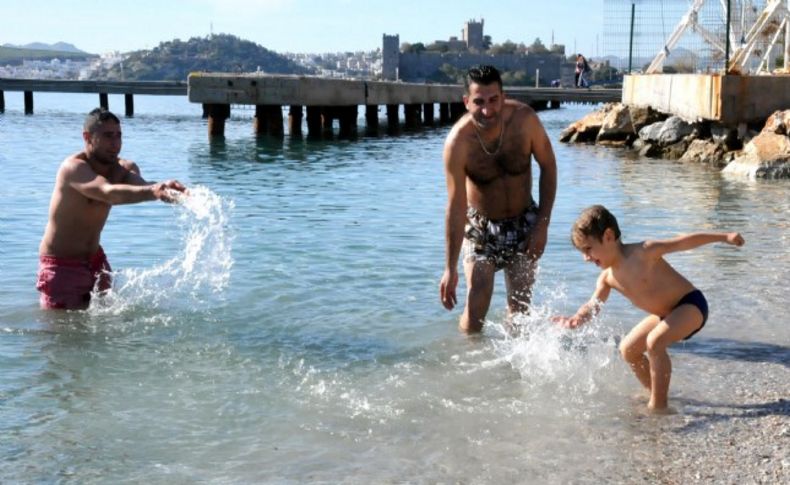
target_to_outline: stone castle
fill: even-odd
[[[445,65],[449,65],[457,69],[464,70],[475,64],[490,64],[502,71],[523,71],[533,77],[539,69],[540,85],[549,86],[552,80],[561,78],[564,60],[564,48],[547,53],[531,53],[491,54],[486,51],[486,39],[483,32],[484,20],[479,21],[471,20],[464,23],[461,40],[454,36],[445,41],[437,41],[433,44],[442,46],[445,52],[432,51],[410,52],[401,52],[399,36],[383,34],[382,53],[382,79],[387,80],[400,80],[410,82],[424,82],[429,79]]]

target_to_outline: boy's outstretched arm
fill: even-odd
[[[569,317],[558,316],[551,318],[553,322],[567,328],[575,328],[587,322],[597,315],[610,294],[611,288],[606,281],[608,270],[604,270],[600,275],[597,281],[595,291],[589,300],[579,308],[573,316]]]
[[[683,251],[693,249],[703,245],[719,242],[723,242],[737,246],[745,245],[745,241],[741,234],[737,232],[722,233],[706,232],[698,232],[696,233],[684,234],[671,239],[647,241],[644,244],[644,249],[653,255],[659,257],[667,253]]]

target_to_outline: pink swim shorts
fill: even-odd
[[[45,309],[86,309],[90,302],[91,293],[95,287],[100,291],[105,291],[111,288],[111,268],[103,250],[100,246],[98,251],[88,259],[66,258],[44,255],[40,256],[38,276],[36,287],[40,293],[40,308]]]

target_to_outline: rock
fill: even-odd
[[[666,146],[662,148],[661,152],[663,157],[670,160],[678,160],[683,156],[690,144],[692,139],[691,137],[687,137],[674,143]]]
[[[767,131],[763,131],[749,142],[737,157],[724,168],[723,173],[734,175],[742,175],[751,178],[790,178],[790,139],[786,136]]]
[[[665,121],[658,135],[658,142],[663,146],[668,146],[676,143],[685,137],[694,133],[695,129],[694,125],[687,123],[677,116],[672,116]]]
[[[600,130],[606,115],[616,106],[612,103],[607,103],[602,108],[587,115],[580,120],[573,123],[560,133],[560,142],[570,142],[574,143],[587,142],[594,142]]]
[[[660,121],[646,126],[639,130],[638,136],[642,141],[649,142],[658,142],[658,137],[663,127],[664,122]]]
[[[641,147],[638,152],[640,156],[651,158],[660,158],[664,152],[659,145],[652,143],[643,141]]]
[[[723,167],[726,163],[724,161],[724,157],[726,150],[722,142],[718,142],[713,139],[712,140],[694,139],[690,144],[684,154],[680,157],[680,161],[684,162],[703,163],[711,164]]]
[[[782,135],[790,134],[790,110],[786,110],[782,111],[775,111],[766,121],[766,123],[762,130],[764,132],[769,132]]]
[[[596,138],[596,143],[602,143],[608,141],[623,141],[633,137],[635,134],[628,107],[622,104],[617,104],[607,113],[602,122],[602,124]]]
[[[639,132],[644,127],[660,121],[663,121],[669,116],[665,114],[648,107],[641,107],[629,106],[629,112],[632,124],[635,132]]]

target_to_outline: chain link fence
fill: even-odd
[[[773,15],[750,44],[748,35],[753,26],[765,20],[764,8],[772,0],[693,0],[604,0],[604,17],[603,52],[612,66],[623,72],[707,73],[724,71],[728,62],[739,48],[749,51],[750,55],[738,67],[741,72],[754,72],[758,70],[774,70],[781,61],[785,41],[783,15]],[[654,60],[662,51],[665,59],[651,66]],[[727,20],[729,16],[729,41],[727,46]]]

